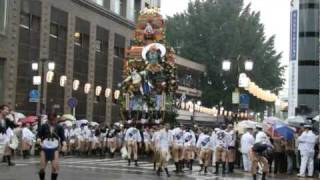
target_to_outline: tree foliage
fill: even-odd
[[[249,58],[254,61],[254,68],[252,72],[247,72],[248,76],[262,88],[272,90],[277,93],[281,88],[284,82],[282,75],[284,68],[280,64],[280,60],[282,55],[275,50],[274,43],[275,36],[266,39],[263,25],[260,21],[260,13],[251,10],[249,5],[245,7],[242,0],[197,0],[193,2],[189,2],[188,9],[184,12],[167,18],[166,23],[166,35],[168,43],[175,48],[179,55],[192,60],[206,65],[207,69],[207,75],[204,79],[203,84],[203,103],[208,106],[213,106],[222,102],[226,107],[231,107],[231,99],[232,93],[237,85],[238,74],[244,71],[244,61]],[[232,63],[232,68],[230,72],[222,72],[222,60],[229,59]],[[251,97],[250,104],[257,110],[262,110],[264,106],[263,102]],[[210,81],[213,83],[206,83]]]

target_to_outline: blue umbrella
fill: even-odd
[[[295,131],[287,125],[286,124],[278,123],[277,123],[272,126],[272,127],[275,134],[276,135],[280,136],[284,138],[284,140],[292,140],[294,137],[294,133]]]

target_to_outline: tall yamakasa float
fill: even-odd
[[[158,8],[147,9],[141,11],[137,21],[136,28],[134,32],[134,38],[130,46],[126,51],[123,70],[123,82],[119,85],[121,88],[121,95],[120,99],[122,120],[131,120],[137,123],[158,123],[163,120],[166,112],[171,111],[174,105],[174,94],[178,87],[177,85],[174,49],[167,46],[165,38],[165,27],[164,20],[160,13]]]

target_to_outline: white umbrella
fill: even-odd
[[[240,122],[236,125],[235,129],[241,134],[243,134],[245,130],[245,129],[250,128],[255,129],[255,128],[257,124],[258,123],[253,121],[247,120],[245,120]]]
[[[27,117],[23,114],[19,112],[15,112],[13,113],[14,115],[15,122],[18,122],[20,118],[21,119],[25,118]]]
[[[64,124],[68,127],[72,127],[73,123],[70,121],[66,121],[62,123]]]
[[[99,124],[99,123],[92,121],[91,120],[90,125],[95,127],[100,125]]]
[[[297,124],[297,123],[301,124],[306,122],[305,118],[304,118],[301,116],[292,116],[294,117],[289,117],[287,120],[287,121],[289,124],[292,123]]]
[[[83,124],[88,124],[89,121],[85,119],[81,119],[83,120],[77,120],[76,123],[77,127],[79,127]]]
[[[314,117],[313,120],[317,122],[320,122],[320,115],[318,115]]]

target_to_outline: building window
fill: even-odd
[[[102,44],[103,44],[101,40],[96,40],[96,52],[101,52],[102,48]]]
[[[6,18],[7,14],[7,0],[0,0],[0,33],[3,33],[4,35],[5,32],[7,17]]]
[[[20,18],[20,27],[27,29],[30,29],[30,23],[31,17],[30,19],[30,14],[21,13]]]
[[[80,46],[81,48],[82,44],[82,37],[83,35],[81,33],[77,32],[75,34],[75,44],[76,46]]]
[[[101,6],[105,5],[104,4],[104,1],[102,0],[96,0],[96,3]]]
[[[58,38],[59,31],[57,30],[59,29],[57,24],[51,23],[50,30],[50,36],[54,38]]]
[[[121,4],[120,0],[114,0],[114,12],[119,15],[120,15],[121,11]]]
[[[135,6],[134,8],[135,3],[134,0],[128,0],[127,3],[127,13],[126,11],[127,19],[128,19],[132,21],[136,20],[135,19]]]
[[[0,57],[0,101],[1,105],[3,103],[3,99],[4,85],[4,59],[1,59]]]

